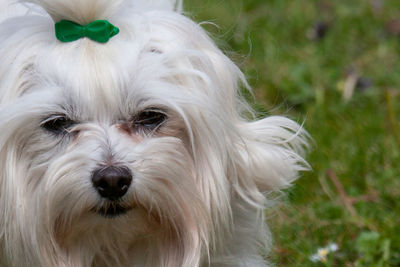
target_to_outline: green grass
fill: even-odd
[[[204,25],[220,46],[246,73],[257,97],[253,107],[265,114],[284,114],[301,122],[305,119],[305,127],[315,140],[315,145],[308,159],[313,168],[312,172],[307,173],[288,191],[287,199],[276,209],[267,213],[275,240],[275,248],[271,260],[279,266],[400,266],[400,52],[400,33],[388,25],[394,19],[400,19],[400,0],[336,0],[186,0],[190,16],[197,21],[209,21],[221,26]],[[330,254],[326,263],[312,263],[308,257],[331,242],[338,244],[339,250]],[[361,77],[371,83],[368,88],[357,87],[349,101],[343,100],[343,90],[352,77]],[[315,24],[322,21],[328,26],[325,36],[319,39],[311,38]],[[332,180],[336,178],[343,187],[342,198]]]

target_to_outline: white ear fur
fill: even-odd
[[[11,17],[25,14],[27,12],[27,8],[22,5],[16,3],[12,3],[11,1],[4,0],[0,0],[0,22],[4,21],[3,20]]]
[[[260,192],[274,191],[286,188],[297,178],[300,171],[309,170],[309,165],[303,158],[304,153],[308,146],[308,142],[309,136],[302,127],[293,121],[284,117],[278,116],[272,116],[264,119],[248,123],[242,123],[240,126],[243,138],[243,143],[238,143],[240,156],[243,161],[239,171],[239,182],[246,191],[250,191],[254,197],[254,185]]]

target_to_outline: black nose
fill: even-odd
[[[94,172],[92,177],[92,181],[93,185],[101,196],[108,199],[113,200],[120,198],[125,195],[128,190],[132,180],[132,175],[129,169],[122,167],[117,167],[111,166],[105,168],[99,169]]]

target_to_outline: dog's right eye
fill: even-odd
[[[67,132],[68,129],[75,124],[75,122],[67,117],[62,115],[58,115],[56,116],[52,116],[46,119],[41,123],[41,127],[50,132],[58,135]]]
[[[136,116],[134,123],[135,128],[140,128],[144,130],[151,130],[151,131],[156,129],[160,126],[166,121],[167,117],[165,113],[160,110],[152,109],[148,109],[150,110],[145,110]]]

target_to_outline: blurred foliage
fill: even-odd
[[[381,238],[379,233],[375,232],[362,232],[358,238],[356,242],[356,246],[358,251],[361,256],[356,262],[356,266],[374,266],[378,267],[388,266],[388,262],[390,257],[390,239],[387,238],[383,239]]]
[[[275,240],[275,249],[270,259],[279,266],[316,266],[308,258],[319,248],[331,242],[338,244],[339,248],[330,261],[330,266],[400,266],[400,132],[400,4],[398,0],[186,0],[186,9],[191,17],[202,24],[221,48],[238,64],[247,75],[256,95],[254,106],[262,115],[284,114],[304,124],[314,139],[315,145],[308,159],[314,170],[305,174],[287,194],[287,201],[275,210],[268,211],[268,218]]]

